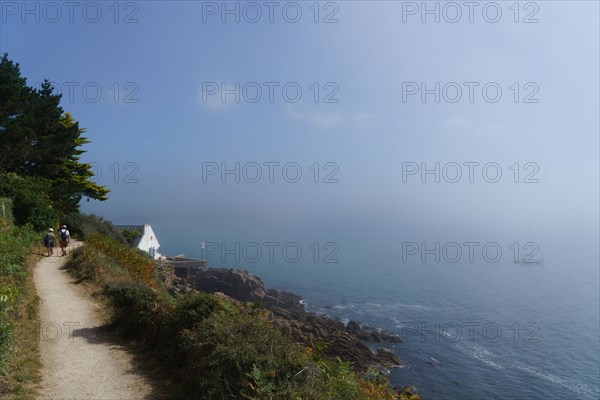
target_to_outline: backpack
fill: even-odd
[[[68,238],[67,234],[67,230],[61,230],[60,233],[60,237],[62,241],[66,241]]]
[[[44,236],[44,242],[46,247],[50,247],[52,240],[50,235],[49,234],[46,234],[45,238]]]

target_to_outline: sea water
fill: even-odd
[[[423,263],[419,256],[402,260],[402,244],[394,239],[378,246],[356,238],[336,241],[338,253],[332,258],[338,262],[324,263],[323,249],[326,242],[297,241],[306,255],[298,262],[276,258],[272,263],[265,257],[250,263],[253,256],[241,254],[237,263],[234,253],[210,255],[209,264],[214,267],[226,266],[246,269],[262,278],[266,285],[294,292],[302,296],[308,310],[346,321],[353,320],[371,324],[401,336],[402,343],[385,345],[400,355],[404,365],[390,371],[391,383],[398,386],[413,385],[428,399],[600,399],[599,285],[597,241],[552,242],[551,234],[544,241],[543,262],[524,263],[504,246],[504,256],[497,261],[464,258],[453,263],[428,255]],[[166,246],[196,257],[201,256],[200,246],[163,240]],[[316,244],[322,248],[318,260],[310,247]],[[235,248],[233,243],[228,243],[230,251]]]

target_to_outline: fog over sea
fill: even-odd
[[[525,223],[512,237],[491,230],[486,234],[459,229],[441,234],[441,226],[392,228],[380,222],[370,226],[368,221],[350,220],[316,232],[278,229],[268,221],[253,227],[203,225],[201,230],[182,220],[175,225],[167,222],[152,224],[166,252],[201,257],[200,240],[206,240],[209,264],[214,267],[226,266],[246,269],[262,278],[267,286],[292,291],[302,296],[308,310],[341,319],[365,322],[400,335],[404,342],[391,347],[405,361],[402,367],[391,371],[391,383],[398,385],[416,385],[426,399],[593,399],[599,398],[599,318],[598,231],[547,225],[535,232],[534,242]],[[514,256],[514,251],[508,248],[516,242],[537,244],[539,252],[527,262]],[[442,250],[452,235],[455,243],[472,242],[473,254],[471,261],[466,251],[457,261],[456,245],[446,245],[445,256]],[[403,256],[403,243],[407,254],[415,251],[410,243],[427,243],[429,252],[419,250],[417,254]],[[330,240],[337,246],[323,251],[324,245]],[[480,251],[486,243],[489,251],[485,258]],[[316,259],[315,241],[322,249]],[[502,248],[501,258],[492,252]],[[440,241],[439,252],[435,250],[435,241]],[[298,260],[297,249],[303,252]],[[281,253],[285,246],[289,254]]]

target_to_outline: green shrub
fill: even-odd
[[[131,280],[126,280],[120,282],[106,283],[104,293],[110,301],[113,309],[112,323],[123,336],[129,338],[143,339],[149,342],[153,341],[165,331],[165,325],[168,315],[165,299],[160,296],[158,291],[142,283]]]
[[[122,279],[128,276],[128,272],[124,269],[110,257],[90,246],[83,246],[74,250],[68,265],[71,272],[75,277],[84,280],[102,283],[108,280]]]
[[[140,250],[121,244],[114,239],[98,233],[94,233],[87,236],[87,245],[96,250],[111,258],[114,263],[118,264],[122,271],[126,271],[131,278],[141,282],[148,286],[155,288],[162,287],[159,281],[154,262],[148,255]]]
[[[8,198],[0,198],[0,231],[5,231],[9,226],[13,224],[13,211],[12,200]]]
[[[278,328],[256,316],[243,312],[236,308],[218,310],[201,321],[193,328],[182,332],[183,346],[187,359],[186,387],[191,398],[226,398],[237,397],[244,392],[248,397],[255,394],[280,393],[285,398],[292,393],[294,386],[303,381],[305,377],[297,374],[311,363],[307,353],[301,346],[293,344]]]
[[[109,221],[105,220],[100,216],[76,213],[74,214],[69,214],[61,216],[61,224],[67,225],[72,236],[84,239],[88,236],[95,233],[104,235],[113,239],[119,243],[125,244],[127,241],[118,229]]]
[[[21,176],[15,173],[0,172],[0,196],[11,198],[13,203],[13,209],[14,221],[16,225],[21,226],[28,224],[38,231],[43,231],[56,224],[58,217],[57,211],[53,209],[51,200],[47,193],[51,190],[51,182],[45,179],[37,177]]]
[[[1,384],[1,379],[6,367],[6,361],[9,354],[11,344],[13,328],[15,322],[19,317],[16,312],[16,305],[24,300],[22,291],[27,277],[26,256],[34,242],[39,240],[38,234],[27,227],[20,228],[11,226],[4,232],[0,231],[0,386]]]
[[[123,236],[126,240],[129,245],[133,246],[135,242],[136,239],[142,236],[141,232],[135,229],[128,229],[124,228],[120,230],[120,231]]]
[[[201,292],[193,292],[188,294],[178,297],[172,314],[170,324],[173,330],[178,332],[184,329],[189,329],[193,327],[198,323],[210,316],[213,312],[219,308],[219,302],[215,297],[209,294]]]

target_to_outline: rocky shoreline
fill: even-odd
[[[298,342],[313,347],[321,343],[327,343],[324,355],[330,357],[338,357],[343,361],[352,362],[358,371],[366,372],[370,367],[386,373],[402,364],[400,357],[388,348],[375,345],[383,343],[399,343],[400,339],[397,335],[354,321],[346,323],[306,311],[299,295],[277,289],[267,289],[261,279],[244,270],[220,268],[177,268],[166,261],[158,265],[159,274],[169,291],[175,296],[196,290],[225,296],[239,302],[254,302],[262,305],[271,320]],[[407,394],[416,395],[415,388],[406,387],[398,390]],[[376,351],[372,351],[368,344],[376,346]]]

